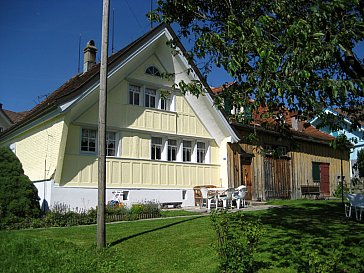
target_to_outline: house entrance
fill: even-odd
[[[264,170],[265,198],[266,200],[273,199],[290,199],[291,197],[290,169],[290,159],[286,158],[275,159],[270,157],[264,157]]]
[[[251,164],[253,155],[245,152],[238,143],[228,143],[228,179],[230,188],[236,188],[242,185],[247,186],[247,191],[246,199],[252,199],[252,192],[253,188],[252,183],[252,171]]]

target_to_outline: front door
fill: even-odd
[[[252,183],[251,166],[251,164],[244,164],[243,162],[242,167],[242,173],[243,183],[247,188],[247,190],[246,199],[251,200],[252,198],[252,189],[253,191]]]

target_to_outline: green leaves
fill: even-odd
[[[363,90],[364,72],[363,62],[357,58],[352,51],[356,44],[364,39],[364,26],[362,5],[356,0],[312,1],[298,0],[268,1],[264,0],[250,1],[220,1],[214,0],[206,1],[200,0],[168,1],[158,1],[159,6],[156,10],[161,21],[176,22],[181,28],[180,35],[196,42],[192,51],[195,57],[204,59],[206,68],[216,63],[226,70],[234,80],[236,89],[240,89],[240,97],[235,95],[233,104],[240,105],[246,97],[273,108],[280,104],[292,110],[302,111],[304,115],[313,115],[326,107],[361,109],[364,102]],[[190,89],[191,93],[198,94],[200,89],[193,85],[181,84],[184,90]],[[276,109],[269,109],[271,113]]]

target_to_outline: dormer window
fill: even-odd
[[[157,67],[154,66],[150,66],[146,69],[145,73],[153,76],[160,77],[161,77],[161,74]]]

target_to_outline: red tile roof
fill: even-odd
[[[11,121],[12,124],[15,124],[19,122],[27,115],[29,111],[17,112],[12,111],[10,110],[2,109],[3,113],[8,117],[9,121]]]
[[[319,130],[315,127],[309,123],[301,120],[297,120],[297,129],[292,128],[292,118],[298,118],[298,113],[296,112],[289,111],[286,109],[282,109],[284,125],[293,135],[303,137],[309,139],[314,139],[329,142],[336,139],[330,135]],[[252,116],[252,120],[249,125],[252,126],[257,126],[268,131],[274,132],[278,130],[278,125],[277,121],[274,117],[274,115],[270,114],[268,107],[260,106],[257,110],[253,111]],[[226,88],[233,84],[232,82],[219,87],[211,87],[212,93],[216,95]],[[237,123],[232,123],[232,125],[240,127]],[[252,99],[251,102],[255,102]]]

